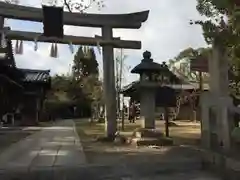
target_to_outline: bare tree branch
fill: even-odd
[[[16,4],[19,4],[19,0],[3,0],[7,3]]]
[[[97,6],[99,10],[104,7],[104,0],[78,0],[77,2],[72,0],[62,0],[64,5],[69,12],[73,12],[75,10],[79,11],[80,13],[84,13],[85,11],[91,7],[93,7],[95,5]],[[7,3],[15,4],[19,4],[19,0],[3,0]]]
[[[73,10],[76,10],[80,12],[80,13],[84,13],[86,10],[95,5],[97,6],[99,10],[104,7],[104,0],[79,0],[79,2],[74,2],[71,0],[63,0],[64,4],[69,12],[73,12]]]
[[[72,12],[72,10],[70,6],[69,2],[72,2],[70,1],[64,0],[64,4],[67,8],[69,12]]]

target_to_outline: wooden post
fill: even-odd
[[[165,125],[165,136],[168,137],[169,137],[169,114],[168,107],[164,107],[164,111],[165,109],[164,113]]]
[[[4,26],[4,17],[0,16],[0,30],[3,30]],[[2,47],[2,34],[0,40],[1,40],[0,43],[0,47]]]
[[[121,119],[121,126],[123,132],[124,130],[124,123],[125,115],[125,111],[124,106],[125,108],[124,100],[124,96],[123,94],[122,103],[122,109],[121,114],[122,112]]]
[[[38,97],[36,97],[36,120],[35,118],[37,125],[39,122],[39,115],[40,105],[40,101]]]
[[[116,105],[117,107],[116,100],[115,77],[114,68],[114,63],[113,46],[111,45],[104,45],[103,48],[103,81],[104,89],[103,87],[104,93],[104,98],[106,110],[106,132],[108,137],[114,137],[117,130],[117,124],[116,120],[117,116],[116,113],[117,110]],[[113,36],[112,28],[108,26],[104,26],[102,29],[102,33],[103,39],[108,40],[112,40]]]
[[[199,87],[200,93],[204,90],[203,87],[203,75],[202,71],[199,71]]]
[[[121,122],[122,131],[124,131],[125,128],[124,125],[125,127],[124,123],[125,115],[124,108],[122,111]]]
[[[122,82],[123,76],[122,78],[123,70],[123,62],[124,60],[123,55],[123,51],[121,48],[121,53],[120,58],[121,56],[120,63],[120,73],[119,78],[120,76],[120,80],[119,84],[121,90],[122,88]],[[121,115],[122,113],[121,120],[121,125],[123,131],[124,129],[124,120],[125,116],[124,118],[125,113],[124,108],[124,94],[122,94],[122,108]],[[120,100],[120,95],[119,98]]]
[[[204,92],[203,81],[203,72],[201,71],[199,71],[199,98],[200,100],[200,95]],[[201,121],[201,113],[199,113],[198,112],[196,120],[197,119],[200,123]],[[199,112],[201,112],[201,106],[199,102],[197,109]]]

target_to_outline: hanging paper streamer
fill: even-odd
[[[37,51],[38,49],[38,41],[37,43],[38,39],[39,38],[35,38],[34,41],[34,51]]]
[[[16,40],[15,49],[15,54],[19,54],[19,42],[20,41]]]
[[[54,57],[54,44],[52,43],[50,51],[50,57]]]
[[[58,56],[58,48],[56,42],[54,45],[54,57],[57,58]]]
[[[23,41],[20,41],[19,49],[18,54],[23,54]]]
[[[97,42],[97,48],[100,55],[101,55],[101,49],[100,44],[101,43]]]
[[[70,41],[69,45],[69,49],[72,54],[74,53],[74,48],[72,43]]]

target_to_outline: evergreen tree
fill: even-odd
[[[74,57],[72,71],[73,78],[76,80],[80,80],[80,79],[82,76],[82,59],[84,58],[84,54],[82,46],[80,46]]]
[[[79,48],[76,54],[75,53],[73,64],[74,64],[72,69],[73,73],[73,77],[76,79],[78,79],[89,76],[90,75],[94,75],[98,76],[99,72],[98,67],[98,62],[97,62],[95,53],[93,48],[85,47],[79,47]]]
[[[79,47],[79,48],[75,56],[74,56],[72,72],[73,76],[71,92],[71,97],[75,97],[75,100],[80,101],[84,100],[83,99],[83,95],[84,93],[85,100],[89,102],[89,103],[93,103],[98,104],[101,100],[102,102],[102,92],[101,88],[102,84],[99,80],[99,76],[98,63],[96,59],[96,57],[94,49],[84,46],[86,47]],[[78,95],[77,94],[79,93],[78,92],[82,94]]]
[[[240,10],[240,4],[238,0],[197,0],[197,4],[196,8],[201,15],[206,16],[208,20],[191,22],[191,24],[195,23],[201,25],[203,30],[203,34],[207,43],[212,45],[214,41],[226,48],[227,53],[230,60],[229,65],[230,65],[229,78],[230,82],[229,83],[229,87],[233,94],[240,95],[240,70],[239,72],[240,64],[240,48],[239,44],[240,40]]]

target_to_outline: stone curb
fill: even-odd
[[[208,170],[213,171],[222,177],[227,180],[239,180],[240,178],[240,160],[235,159],[231,157],[226,157],[228,156],[219,153],[208,150],[198,147],[189,147],[200,152],[202,156],[202,168]]]
[[[68,180],[89,179],[104,180],[109,178],[114,179],[117,177],[141,177],[141,178],[145,177],[163,175],[170,175],[179,173],[194,172],[200,168],[200,163],[196,163],[196,161],[190,161],[188,162],[182,162],[178,163],[174,162],[167,163],[165,162],[157,163],[147,162],[149,163],[140,164],[132,163],[128,164],[124,169],[122,164],[114,165],[84,165],[75,167],[71,167],[67,168],[66,167],[48,168],[49,169],[44,168],[40,168],[33,171],[24,172],[24,171],[11,170],[0,173],[0,180],[9,180],[12,178],[18,178],[18,180],[33,180],[37,179],[52,180],[65,180],[63,177],[67,178]]]
[[[77,132],[76,127],[76,122],[75,124],[74,120],[72,120],[73,124],[73,129],[75,136],[77,140],[76,142],[75,140],[75,145],[77,146],[79,151],[82,153],[82,157],[84,160],[84,162],[87,162],[85,152],[84,154],[84,150],[80,140],[80,138]]]

